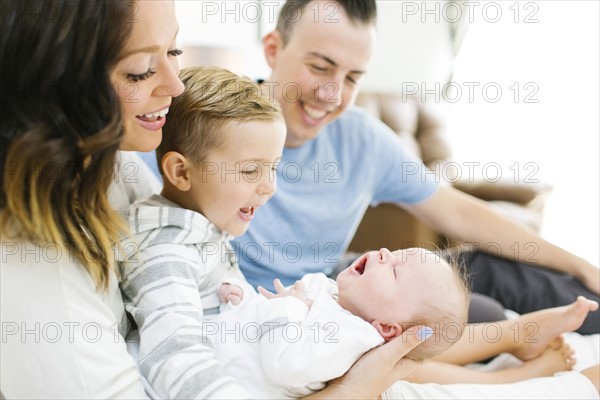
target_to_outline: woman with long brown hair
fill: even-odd
[[[2,261],[1,273],[3,342],[2,347],[1,389],[5,397],[144,397],[135,364],[126,351],[123,338],[128,328],[113,266],[114,244],[124,232],[123,222],[113,206],[119,207],[145,188],[138,165],[127,152],[117,156],[117,150],[152,150],[160,143],[164,121],[172,98],[184,90],[178,75],[175,40],[178,29],[173,2],[94,1],[65,1],[23,1],[2,3],[0,54],[0,151],[2,179],[0,195]]]

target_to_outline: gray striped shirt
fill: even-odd
[[[228,234],[222,232],[202,215],[196,212],[184,209],[160,196],[155,195],[148,199],[135,203],[124,213],[133,235],[122,241],[117,252],[122,278],[121,286],[127,311],[131,313],[138,326],[140,338],[139,365],[141,372],[159,396],[166,398],[236,398],[245,397],[245,391],[230,377],[226,375],[216,360],[208,337],[203,330],[203,321],[208,315],[218,313],[220,304],[217,291],[224,279],[231,278],[244,279],[238,267]]]

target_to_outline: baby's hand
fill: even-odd
[[[306,304],[310,308],[312,305],[313,301],[307,298],[306,296],[304,283],[300,281],[296,281],[294,285],[289,289],[287,291],[279,279],[274,279],[274,286],[277,294],[274,294],[260,286],[258,288],[259,293],[266,297],[268,299],[281,298],[289,296],[294,297],[299,300]]]
[[[223,303],[229,302],[234,305],[240,304],[243,298],[243,290],[238,286],[227,283],[224,283],[218,290],[219,299]]]

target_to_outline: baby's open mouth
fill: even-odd
[[[368,254],[365,254],[355,262],[355,263],[352,267],[360,276],[364,273],[368,257]]]

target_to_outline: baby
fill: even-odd
[[[290,288],[285,289],[279,280],[275,281],[276,295],[260,287],[258,295],[249,284],[232,280],[242,292],[240,305],[226,304],[217,318],[205,324],[205,331],[211,333],[211,342],[221,365],[249,391],[252,398],[294,398],[303,397],[323,388],[326,382],[344,374],[361,355],[370,349],[394,338],[412,326],[423,326],[417,334],[431,337],[406,356],[420,360],[432,357],[444,351],[460,338],[466,322],[469,296],[465,281],[457,269],[432,252],[418,248],[391,252],[385,249],[364,254],[337,277],[337,283],[322,274],[309,274]],[[229,285],[221,289],[221,293],[232,289]]]

